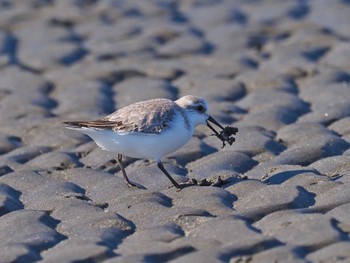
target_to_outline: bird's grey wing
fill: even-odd
[[[118,132],[131,132],[154,133],[159,133],[165,130],[169,127],[169,124],[175,114],[174,109],[179,106],[172,101],[167,99],[154,99],[147,101],[139,102],[125,107],[109,115],[102,120],[108,122],[115,123],[115,125],[112,129]]]
[[[110,130],[123,133],[133,132],[152,133],[159,133],[167,129],[170,125],[170,123],[176,113],[176,109],[181,112],[181,108],[171,100],[165,99],[154,99],[147,101],[139,102],[125,107],[118,110],[102,119],[91,121],[72,121],[64,122],[64,124],[71,128],[86,128]]]

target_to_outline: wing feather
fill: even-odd
[[[118,132],[131,132],[154,133],[159,133],[169,127],[171,121],[175,114],[174,108],[182,111],[181,107],[171,100],[165,99],[154,99],[152,100],[139,102],[125,107],[118,110],[102,119],[91,121],[75,121],[63,122],[68,126],[77,128],[82,127],[97,129],[109,129]]]

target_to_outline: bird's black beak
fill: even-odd
[[[216,134],[220,134],[210,125],[209,121],[210,122],[214,124],[220,128],[223,129],[225,128],[219,123],[211,116],[209,114],[209,118],[207,120],[207,126]]]

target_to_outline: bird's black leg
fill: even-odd
[[[161,161],[158,161],[157,164],[158,168],[164,173],[173,184],[175,187],[179,189],[180,188],[182,188],[171,176],[165,169]]]
[[[120,154],[118,154],[117,159],[118,163],[123,175],[124,179],[126,183],[129,187],[138,187],[135,183],[131,182],[128,178],[125,170],[122,163],[122,155]]]

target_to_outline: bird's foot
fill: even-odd
[[[139,184],[134,183],[134,182],[129,181],[125,183],[127,184],[126,185],[130,188],[136,188],[144,190],[146,190],[148,189],[143,186]]]
[[[189,179],[187,182],[180,184],[179,183],[176,187],[178,192],[185,188],[193,186],[207,186],[220,187],[225,184],[225,180],[224,180],[219,176],[214,179],[216,180],[207,180],[206,178],[199,180],[199,181],[194,178]],[[172,186],[168,188],[175,187],[176,186]]]
[[[220,176],[219,176],[214,179],[216,180],[207,180],[206,178],[199,180],[199,181],[193,178],[192,178],[186,183],[190,183],[191,185],[204,186],[209,186],[220,187],[225,183]]]

